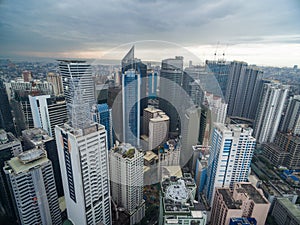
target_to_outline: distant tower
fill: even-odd
[[[130,224],[132,225],[137,223],[141,221],[145,214],[145,202],[143,199],[143,187],[144,183],[143,176],[143,153],[140,152],[134,147],[129,144],[123,144],[112,149],[109,154],[110,166],[111,187],[112,193],[112,197],[114,201],[119,207],[123,207],[127,211],[130,216]]]
[[[149,99],[154,99],[158,96],[157,95],[158,75],[156,71],[152,70],[149,70],[147,71],[148,75],[148,95]]]
[[[123,122],[123,129],[124,141],[131,144],[136,147],[140,146],[140,102],[141,80],[141,76],[139,72],[133,69],[129,69],[122,76],[122,88]]]
[[[53,85],[53,89],[54,93],[56,96],[64,94],[63,93],[63,89],[62,80],[61,76],[52,72],[49,72],[47,75],[47,81]]]
[[[21,224],[41,224],[45,225],[50,224],[58,225],[62,224],[57,193],[55,187],[55,183],[51,161],[46,156],[46,152],[42,149],[33,149],[20,154],[18,157],[15,157],[6,162],[4,169],[8,180],[10,184],[10,188],[13,195],[18,212],[18,216]]]
[[[173,58],[162,60],[162,63],[160,75],[161,79],[160,80],[159,108],[163,110],[170,118],[170,132],[177,133],[180,131],[180,124],[179,111],[178,113],[172,104],[175,104],[175,102],[180,102],[181,96],[177,96],[179,92],[177,87],[182,85],[183,73],[183,56],[176,56],[173,60]],[[172,103],[165,100],[166,96],[170,96]]]
[[[264,85],[262,95],[260,99],[258,110],[258,114],[256,116],[254,130],[254,135],[259,143],[269,142],[273,142],[275,136],[278,129],[281,117],[289,90],[289,85],[283,85],[280,83],[274,82],[265,84]]]
[[[250,165],[252,158],[254,149],[256,144],[255,140],[252,136],[252,128],[246,128],[241,125],[226,125],[219,123],[215,123],[215,127],[213,131],[211,146],[210,155],[208,162],[207,177],[207,181],[206,194],[210,204],[211,204],[214,197],[215,187],[228,187],[232,188],[235,182],[243,182],[247,181],[250,170]]]
[[[292,97],[290,97],[288,105],[286,112],[284,116],[283,122],[281,127],[280,130],[284,132],[291,132],[296,135],[300,135],[300,95],[296,95]]]
[[[8,132],[16,133],[15,132],[15,131],[11,109],[9,102],[8,97],[5,86],[2,79],[0,79],[0,128],[4,129]]]

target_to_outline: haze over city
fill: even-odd
[[[216,58],[222,57],[224,52],[226,60],[244,60],[251,64],[274,66],[292,66],[299,63],[300,59],[300,2],[295,0],[261,1],[231,1],[227,0],[217,1],[125,1],[121,0],[109,1],[96,1],[92,0],[84,1],[39,1],[33,0],[17,3],[13,1],[1,0],[0,5],[0,46],[2,58],[9,57],[88,58],[106,58],[107,54],[114,48],[125,43],[143,42],[143,40],[153,40],[176,43],[175,47],[182,46],[193,53],[203,61],[207,59],[213,59],[216,51]],[[137,57],[160,61],[162,57],[158,43],[155,49],[142,45]],[[174,50],[170,47],[163,53],[173,55]],[[120,59],[124,53],[115,54],[113,59]]]

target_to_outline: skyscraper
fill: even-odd
[[[68,217],[74,224],[97,224],[101,222],[104,224],[111,224],[110,193],[108,159],[108,153],[106,141],[106,132],[104,126],[94,123],[89,126],[82,128],[74,128],[66,124],[60,127],[56,126],[55,130],[62,178]]]
[[[82,97],[83,101],[88,102],[90,107],[95,103],[94,88],[94,83],[93,85],[91,66],[84,61],[74,60],[59,60],[59,71],[62,78],[64,93],[66,100],[68,111],[70,113],[72,105],[72,100],[74,95],[75,89],[80,90]]]
[[[62,95],[63,93],[63,89],[62,80],[61,76],[52,72],[49,72],[47,75],[47,81],[52,84],[53,88],[54,95],[59,96],[57,95]]]
[[[282,125],[281,126],[280,130],[283,132],[291,132],[296,135],[300,135],[300,95],[296,95],[292,97],[290,97],[287,109],[284,116]]]
[[[100,104],[94,105],[93,118],[94,122],[96,122],[102,125],[104,125],[107,133],[107,140],[108,150],[110,150],[113,145],[113,140],[112,121],[112,117],[111,110],[106,103],[102,103],[104,104]]]
[[[147,72],[148,78],[148,97],[151,99],[153,99],[157,97],[158,78],[158,75],[156,71],[152,70],[148,70]]]
[[[124,208],[128,213],[130,217],[130,224],[132,225],[138,223],[144,217],[145,213],[145,202],[143,199],[143,187],[144,183],[143,176],[143,153],[138,151],[136,148],[129,144],[122,144],[115,147],[111,150],[109,154],[110,168],[111,188],[112,192],[112,197],[115,203],[119,206]]]
[[[47,132],[49,136],[53,137],[55,136],[54,129],[56,125],[63,125],[66,121],[68,117],[67,116],[67,111],[65,98],[61,96],[62,97],[50,97],[50,95],[30,96],[29,94],[29,100],[33,119],[34,127],[37,128],[42,128]]]
[[[140,102],[141,80],[141,76],[139,72],[133,69],[128,69],[122,76],[122,90],[123,124],[123,133],[124,141],[131,144],[137,148],[140,144]]]
[[[55,187],[55,182],[53,174],[52,165],[51,161],[46,156],[46,152],[42,149],[33,149],[22,153],[6,162],[4,169],[8,180],[10,184],[10,188],[14,198],[16,208],[18,212],[19,220],[21,224],[41,224],[46,225],[51,224],[58,225],[62,224],[57,193]]]
[[[285,102],[289,91],[289,85],[283,85],[277,81],[272,83],[268,83],[264,84],[262,96],[261,96],[258,109],[258,112],[256,116],[254,128],[254,135],[259,143],[268,142],[273,142],[275,136],[278,129]]]
[[[235,182],[243,182],[247,181],[250,170],[250,165],[252,158],[254,149],[256,144],[255,140],[252,136],[252,128],[243,127],[243,125],[225,125],[220,123],[216,123],[213,131],[210,155],[208,162],[206,196],[211,204],[214,197],[215,187],[228,187],[232,188]]]
[[[170,132],[177,133],[180,129],[180,121],[179,114],[174,107],[174,105],[177,105],[176,102],[181,102],[179,94],[178,89],[182,85],[183,73],[183,56],[177,56],[174,58],[166,59],[162,60],[162,63],[160,75],[160,79],[159,108],[163,110],[170,118]],[[170,97],[170,101],[166,101],[168,95]]]
[[[69,107],[69,124],[66,123],[62,126],[55,126],[55,133],[60,165],[68,217],[72,223],[84,225],[89,224],[97,224],[102,223],[106,225],[111,223],[110,190],[108,160],[108,154],[106,138],[106,131],[104,126],[97,123],[91,122],[90,105],[89,96],[85,95],[84,87],[74,81],[74,77],[67,78],[74,94],[67,96]]]

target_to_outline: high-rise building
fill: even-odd
[[[255,121],[254,130],[254,135],[259,143],[269,142],[273,142],[275,136],[278,129],[281,117],[289,90],[289,85],[283,85],[277,81],[272,83],[266,83],[263,88],[263,92],[261,96]]]
[[[187,165],[191,170],[192,166],[192,162],[191,161],[193,157],[193,146],[197,144],[198,144],[199,131],[201,112],[201,108],[199,108],[198,106],[187,109],[183,119],[183,125],[181,133],[182,136],[181,141],[180,161],[180,165],[182,166]]]
[[[197,187],[191,175],[192,174],[185,173],[183,177],[175,177],[173,176],[165,178],[161,183],[161,198],[159,222],[160,225],[175,224],[179,224],[181,225],[186,224],[193,225],[191,224],[205,225],[207,222],[207,216],[206,211],[199,210],[195,205],[195,195]]]
[[[80,90],[80,94],[83,101],[88,103],[90,108],[95,102],[95,96],[94,85],[93,81],[92,76],[91,66],[84,61],[74,60],[59,60],[59,72],[62,79],[63,84],[64,94],[66,98],[66,102],[69,114],[72,110],[73,98],[75,90]]]
[[[58,197],[62,197],[64,195],[63,190],[59,161],[57,149],[56,142],[54,138],[49,136],[46,131],[41,128],[34,128],[22,131],[22,135],[24,146],[24,151],[38,147],[42,147],[47,153],[47,157],[52,163],[53,170]]]
[[[47,75],[47,81],[52,84],[53,88],[53,91],[55,96],[62,95],[63,93],[63,89],[62,80],[61,76],[52,72],[49,72]]]
[[[6,88],[4,84],[2,79],[0,79],[0,128],[4,129],[8,132],[16,133],[15,132],[15,131],[13,119],[7,93]]]
[[[65,98],[61,96],[62,97],[50,97],[50,95],[30,96],[29,94],[29,100],[33,119],[34,127],[37,128],[42,128],[47,132],[49,136],[53,137],[55,136],[54,129],[56,125],[63,125],[67,120],[67,111]]]
[[[104,104],[100,104],[94,105],[93,118],[94,122],[96,122],[102,125],[104,125],[107,133],[107,140],[108,150],[110,150],[113,145],[113,140],[112,121],[112,115],[111,111],[112,111],[106,103],[102,103]]]
[[[211,224],[218,225],[229,224],[232,217],[238,217],[255,218],[257,225],[264,225],[267,217],[270,206],[270,204],[263,194],[262,190],[258,189],[249,182],[241,182],[234,185],[233,192],[228,188],[216,188],[213,203],[211,215]]]
[[[161,112],[154,116],[156,117],[150,119],[149,124],[149,149],[151,150],[157,147],[162,144],[166,141],[168,137],[169,125],[169,118],[165,113]]]
[[[122,76],[122,90],[123,124],[123,130],[124,142],[129,143],[136,147],[140,146],[140,104],[141,78],[141,74],[137,71],[133,69],[128,69]]]
[[[106,141],[106,132],[104,126],[96,123],[94,123],[82,128],[76,128],[72,127],[67,124],[63,126],[56,126],[55,131],[56,135],[56,139],[64,191],[68,218],[74,224],[98,224],[102,222],[104,224],[111,224],[110,190],[108,160],[108,153]]]
[[[243,182],[247,181],[250,171],[250,164],[252,159],[253,153],[255,147],[256,141],[252,136],[252,129],[241,125],[225,125],[220,123],[216,123],[213,131],[212,138],[210,156],[208,161],[207,180],[206,194],[210,204],[214,198],[215,188],[220,187],[226,187],[233,188],[234,182]]]
[[[143,187],[144,183],[143,176],[143,153],[137,150],[136,148],[129,144],[122,144],[115,147],[111,150],[109,154],[110,170],[111,186],[112,194],[113,201],[119,206],[125,208],[130,218],[130,224],[132,225],[137,223],[141,221],[145,214],[145,202],[143,199]]]
[[[21,143],[12,133],[8,132],[8,133],[3,130],[0,130],[0,168],[4,168],[4,162],[11,159],[12,158],[18,156],[23,151]],[[7,181],[5,178],[5,174],[3,170],[4,169],[1,169],[0,174],[0,202],[1,208],[3,208],[5,212],[5,213],[8,217],[13,218],[15,217],[14,212],[12,200],[10,195]]]
[[[148,103],[147,88],[148,84],[147,83],[147,65],[143,63],[140,59],[135,58],[134,53],[134,46],[132,46],[132,47],[122,60],[121,65],[122,63],[122,76],[124,76],[125,72],[129,70],[133,70],[137,71],[138,74],[140,74],[140,82],[139,99],[140,103],[139,107],[140,107],[139,113],[141,113],[138,115],[142,116],[144,108],[146,108]]]
[[[62,224],[58,199],[56,190],[51,161],[46,156],[46,152],[42,149],[33,149],[22,153],[6,162],[4,169],[9,183],[10,190],[14,198],[14,203],[17,210],[20,224],[41,224],[45,225],[50,224],[58,225]]]
[[[32,80],[32,76],[31,71],[28,71],[26,70],[22,72],[22,77],[24,82],[30,82]]]
[[[210,110],[214,115],[214,122],[221,123],[225,123],[227,112],[227,105],[222,97],[214,95],[214,94],[204,91],[204,100],[203,105],[209,108]]]
[[[170,118],[170,132],[174,133],[178,133],[180,130],[180,122],[179,113],[173,106],[178,104],[175,103],[182,104],[178,89],[182,85],[183,73],[183,56],[177,56],[173,58],[162,60],[162,64],[161,68],[160,77],[159,108],[163,110]],[[170,101],[166,100],[168,95]]]
[[[291,132],[296,135],[300,135],[300,95],[296,95],[292,97],[290,97],[287,109],[284,116],[282,124],[280,128],[280,131],[285,132]]]
[[[158,78],[158,73],[152,69],[151,70],[147,70],[148,80],[148,94],[147,96],[151,99],[155,99],[157,96]]]
[[[216,78],[218,82],[223,95],[224,97],[226,94],[226,93],[228,77],[230,73],[230,69],[231,63],[224,60],[212,61],[206,60],[206,66],[209,71],[213,72],[213,73]]]

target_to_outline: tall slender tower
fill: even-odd
[[[206,194],[210,204],[214,198],[215,187],[228,187],[232,188],[235,182],[243,182],[247,181],[250,171],[250,165],[252,158],[256,142],[252,136],[252,129],[250,128],[243,127],[243,125],[226,125],[219,123],[215,123],[214,131],[213,131],[211,148],[209,160],[208,162]]]
[[[66,100],[67,105],[69,112],[71,111],[70,107],[72,107],[75,88],[79,90],[80,89],[83,101],[89,103],[90,108],[94,102],[95,104],[94,87],[94,83],[93,85],[91,66],[84,61],[74,60],[59,60],[59,71],[62,78],[64,93]],[[80,86],[78,85],[80,82]]]
[[[268,142],[273,142],[275,136],[278,129],[285,102],[289,91],[289,85],[283,85],[277,82],[270,83],[264,84],[263,92],[259,103],[258,112],[255,120],[254,131],[254,135],[259,143]]]
[[[123,133],[124,141],[131,144],[136,147],[140,146],[140,102],[141,80],[141,75],[137,71],[133,69],[128,69],[122,76],[122,99],[123,105],[122,103],[123,109]]]
[[[139,222],[144,217],[145,213],[145,202],[143,199],[143,187],[144,183],[143,176],[143,153],[139,152],[136,148],[129,144],[123,144],[112,149],[109,154],[110,166],[111,187],[112,193],[112,197],[116,204],[126,209],[130,217],[130,224],[135,224]]]
[[[90,102],[86,100],[85,92],[82,88],[81,80],[77,83],[71,77],[70,84],[72,84],[73,96],[69,96],[69,113],[69,124],[55,127],[55,132],[62,178],[68,216],[72,223],[84,225],[89,224],[98,224],[102,223],[106,225],[111,223],[110,190],[109,178],[108,157],[106,131],[104,126],[97,123],[91,122],[89,106]]]
[[[20,154],[18,157],[15,157],[6,162],[4,169],[8,180],[10,184],[11,193],[13,194],[18,214],[19,220],[21,224],[40,224],[47,225],[49,224],[58,225],[62,224],[57,193],[55,187],[55,183],[51,161],[46,156],[46,152],[42,149],[33,149]]]
[[[296,135],[300,135],[300,95],[296,95],[292,97],[290,97],[288,105],[283,121],[282,125],[280,130],[284,132],[291,132]]]

